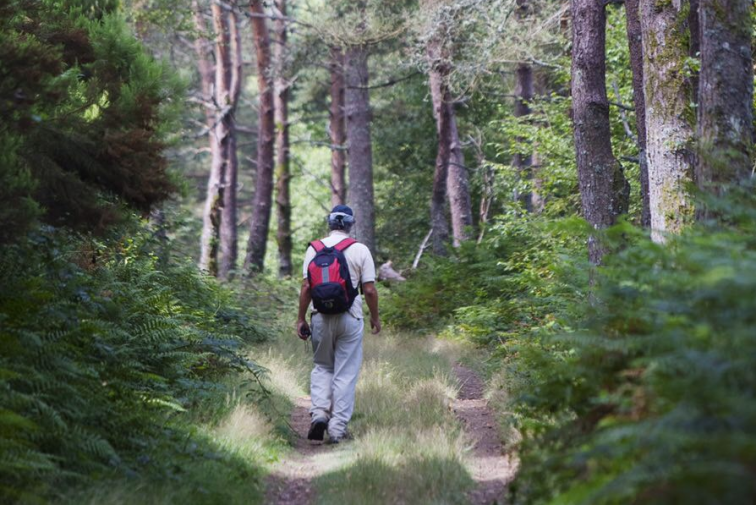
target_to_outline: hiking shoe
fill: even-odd
[[[329,434],[329,438],[326,444],[329,445],[335,445],[340,443],[344,441],[351,440],[353,439],[352,435],[347,431],[343,435],[336,437],[331,437]]]
[[[325,420],[316,420],[312,422],[307,436],[308,440],[323,441],[324,439],[324,434],[327,428],[328,424]]]

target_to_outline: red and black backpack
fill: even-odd
[[[345,312],[349,310],[358,294],[358,289],[352,285],[351,278],[344,252],[349,247],[358,241],[348,237],[332,247],[327,247],[320,239],[309,244],[316,252],[315,256],[308,265],[308,278],[313,305],[317,312],[327,314],[336,314]]]

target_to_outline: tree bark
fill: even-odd
[[[641,217],[641,225],[645,228],[650,227],[651,219],[649,200],[649,191],[645,116],[646,106],[643,85],[643,59],[642,34],[639,13],[639,0],[625,0],[625,4],[627,24],[627,34],[630,60],[632,75],[634,108],[636,115],[636,125],[638,137],[640,176],[642,210]]]
[[[689,44],[688,53],[690,57],[696,58],[700,58],[701,45],[700,6],[701,0],[689,0],[688,22],[689,32]],[[699,73],[692,70],[690,80],[692,103],[698,103],[699,97]]]
[[[751,18],[753,6],[751,0],[700,0],[701,56],[700,91],[698,113],[698,161],[696,169],[697,184],[702,190],[723,194],[723,185],[736,184],[748,178],[751,170],[751,157],[753,150],[753,87],[752,36]]]
[[[344,53],[342,49],[333,46],[330,50],[330,124],[329,128],[331,144],[331,205],[335,206],[346,202],[347,187],[345,179],[346,157],[346,150],[345,97],[344,70]]]
[[[221,276],[221,266],[223,262],[223,255],[221,250],[224,245],[223,235],[224,231],[223,218],[227,187],[229,180],[229,152],[234,143],[231,138],[233,130],[231,87],[231,60],[230,49],[229,16],[220,5],[212,3],[211,8],[215,38],[214,50],[215,58],[215,67],[213,89],[213,102],[216,108],[211,129],[212,149],[212,162],[203,217],[203,226],[200,268],[215,276]],[[201,17],[195,20],[199,26],[202,22]]]
[[[238,27],[238,18],[234,11],[227,13],[226,26],[228,35],[224,38],[228,43],[227,49],[229,66],[223,77],[228,86],[227,103],[217,102],[228,108],[222,119],[226,136],[224,158],[225,156],[225,179],[222,192],[223,202],[221,213],[220,246],[220,258],[218,272],[218,277],[223,280],[228,280],[236,268],[238,253],[237,206],[238,159],[237,155],[236,124],[235,112],[241,91],[243,76],[242,71],[243,67],[241,37]]]
[[[354,227],[357,239],[368,247],[375,256],[375,222],[371,132],[371,112],[369,103],[367,49],[364,45],[352,45],[345,52],[345,105],[348,148],[349,184],[349,204],[354,210],[356,222]]]
[[[429,65],[429,80],[434,116],[437,126],[438,141],[448,144],[444,146],[439,144],[438,148],[432,198],[432,205],[433,247],[434,253],[439,254],[445,250],[445,242],[448,238],[448,228],[443,205],[439,205],[434,199],[439,197],[443,192],[448,198],[451,220],[452,235],[454,247],[459,247],[462,242],[470,238],[470,228],[473,224],[472,209],[469,186],[469,178],[460,141],[453,101],[448,84],[451,56],[443,36],[446,27],[443,22],[436,30],[439,35],[432,37],[427,46]],[[440,181],[436,181],[440,169],[446,174],[442,189]],[[438,7],[432,3],[427,1],[422,4],[427,11]]]
[[[462,242],[470,238],[469,231],[473,224],[471,200],[469,186],[469,177],[459,137],[453,100],[450,93],[446,100],[449,100],[448,109],[449,118],[450,156],[447,178],[447,188],[451,214],[453,245],[458,248]]]
[[[280,18],[275,20],[275,31],[277,39],[274,52],[277,68],[275,83],[275,121],[277,130],[276,141],[276,202],[278,226],[277,237],[279,264],[279,277],[291,276],[293,270],[291,254],[292,250],[290,182],[291,177],[290,166],[290,148],[288,114],[289,93],[291,84],[285,77],[285,64],[287,45],[287,34],[286,21]],[[285,18],[287,10],[286,0],[276,0],[275,5],[279,15]]]
[[[274,110],[274,90],[271,63],[270,39],[262,0],[252,0],[250,4],[252,32],[256,50],[259,98],[258,141],[257,150],[257,172],[248,246],[245,261],[245,270],[253,272],[263,271],[271,213],[273,184],[275,131]]]
[[[208,179],[205,202],[203,210],[203,223],[201,235],[199,268],[214,276],[218,273],[218,253],[220,230],[220,219],[218,194],[220,182],[220,174],[216,171],[220,166],[217,160],[218,154],[214,128],[215,120],[215,111],[210,105],[214,100],[214,68],[208,57],[208,53],[214,49],[210,42],[202,36],[208,29],[199,2],[195,0],[192,4],[194,17],[195,28],[199,34],[195,42],[195,49],[200,79],[200,87],[211,156],[211,168]]]
[[[533,73],[531,65],[525,63],[521,63],[517,66],[516,73],[514,117],[519,118],[528,116],[531,113],[530,104],[534,96]],[[517,172],[520,180],[532,181],[532,152],[523,153],[522,151],[531,151],[524,144],[524,139],[517,137],[518,151],[513,157],[512,164]],[[530,190],[522,194],[516,196],[528,213],[533,211],[533,198],[532,191]]]
[[[574,135],[583,214],[588,222],[597,230],[614,224],[618,215],[626,211],[628,196],[628,185],[622,173],[622,169],[612,152],[608,102],[605,79],[605,32],[606,18],[603,0],[572,0],[571,4],[573,20],[572,69],[572,91],[574,114]],[[606,250],[596,236],[591,236],[588,243],[589,257],[592,263],[599,264]]]
[[[449,234],[445,211],[448,179],[448,173],[451,156],[451,110],[450,96],[446,83],[448,67],[439,56],[438,42],[431,42],[428,49],[428,53],[431,65],[429,73],[429,82],[437,130],[437,154],[434,173],[431,200],[431,206],[432,252],[437,255],[445,255]]]
[[[693,160],[691,145],[693,137],[692,114],[689,107],[690,97],[690,83],[680,70],[683,62],[688,55],[688,46],[685,40],[685,34],[680,25],[681,5],[674,3],[643,1],[639,7],[642,35],[644,95],[646,104],[646,123],[649,193],[649,205],[651,217],[651,237],[656,242],[664,242],[666,234],[678,232],[692,220],[694,208],[685,186],[692,182]]]

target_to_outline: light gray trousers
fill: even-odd
[[[314,367],[311,374],[311,397],[312,405],[310,412],[313,420],[328,420],[328,433],[331,438],[343,437],[354,410],[355,390],[362,362],[362,344],[364,321],[356,318],[348,313],[334,315],[314,314],[311,326],[314,355]]]

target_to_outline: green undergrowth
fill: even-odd
[[[364,343],[364,360],[357,391],[355,412],[349,429],[355,440],[333,447],[325,447],[314,456],[313,464],[320,466],[321,473],[315,480],[317,502],[324,504],[358,503],[365,504],[402,503],[467,503],[465,493],[473,484],[464,462],[470,446],[449,406],[459,386],[450,364],[459,357],[460,347],[453,342],[386,331],[376,337],[366,332]],[[312,351],[294,336],[292,329],[271,345],[266,345],[255,354],[269,371],[267,377],[269,387],[276,392],[279,413],[286,412],[297,398],[307,395],[309,391],[309,375],[312,368]]]
[[[388,333],[377,337],[366,335],[365,360],[357,390],[355,414],[350,428],[355,437],[348,449],[347,464],[318,478],[316,482],[319,504],[350,503],[381,504],[386,503],[467,503],[465,493],[473,483],[465,467],[467,441],[450,407],[451,400],[456,396],[457,382],[450,364],[460,352],[454,344],[440,340],[420,338],[398,333]]]
[[[52,229],[36,231],[28,239],[3,249],[0,255],[0,498],[5,503],[80,502],[91,490],[94,502],[133,503],[148,495],[157,503],[179,492],[193,496],[197,503],[207,503],[217,492],[229,497],[226,503],[247,503],[240,494],[236,502],[231,496],[240,485],[252,490],[260,485],[262,459],[275,457],[256,449],[260,457],[250,458],[248,449],[228,446],[215,429],[237,406],[262,401],[256,385],[264,371],[242,352],[250,343],[263,341],[269,331],[256,313],[238,304],[235,294],[198,274],[194,265],[175,263],[152,233],[135,225],[126,230],[114,230],[109,238],[94,239]],[[107,490],[108,501],[93,488]]]
[[[582,242],[586,231],[567,221],[557,226],[545,219],[501,220],[499,229],[490,232],[476,258],[497,257],[471,266],[468,251],[462,249],[455,258],[437,260],[393,291],[390,312],[412,322],[410,305],[437,304],[432,288],[452,273],[467,278],[466,287],[459,283],[448,311],[435,314],[444,334],[476,344],[483,359],[470,362],[487,377],[489,397],[520,456],[522,467],[509,496],[512,503],[609,504],[632,503],[751,503],[756,495],[753,476],[756,424],[754,390],[756,259],[754,200],[751,190],[733,188],[726,199],[707,201],[713,219],[696,224],[663,245],[652,243],[644,231],[624,222],[609,230],[605,238],[614,251],[590,277]]]

